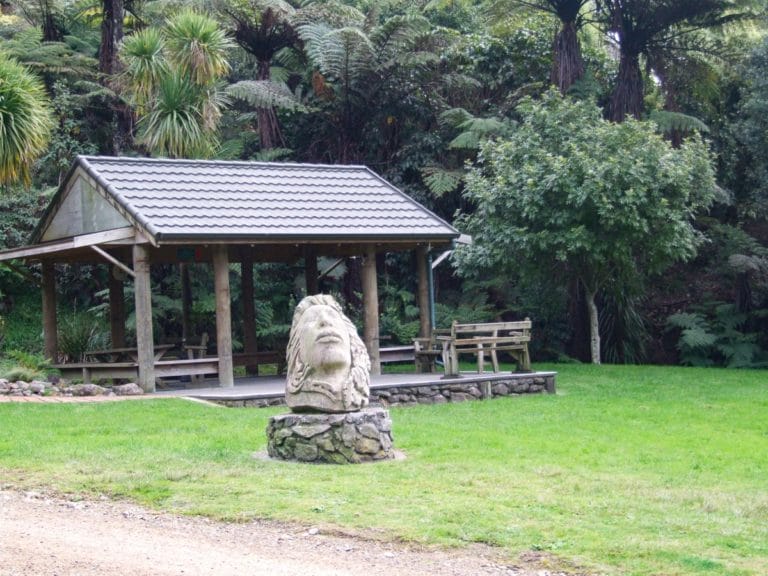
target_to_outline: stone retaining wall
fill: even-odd
[[[386,407],[425,404],[437,404],[526,394],[555,393],[555,374],[534,375],[513,375],[508,378],[480,381],[476,379],[465,382],[438,383],[421,386],[396,386],[371,389],[370,394],[371,405],[379,404]],[[214,402],[231,407],[264,407],[285,405],[284,397],[278,397],[230,400],[222,399],[213,400]]]
[[[371,402],[377,402],[384,406],[404,406],[422,404],[438,404],[526,394],[534,394],[546,392],[555,393],[554,375],[540,376],[521,377],[484,381],[477,381],[465,383],[434,384],[416,387],[410,386],[398,386],[371,390]]]
[[[115,395],[122,396],[143,394],[143,390],[136,383],[131,383],[106,387],[102,387],[95,384],[87,384],[69,385],[64,381],[54,384],[50,382],[38,381],[27,382],[23,381],[10,382],[5,379],[0,379],[0,395],[28,397],[33,396],[63,396],[70,397],[75,396],[79,397],[86,396],[108,396]]]

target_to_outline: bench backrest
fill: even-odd
[[[529,341],[531,328],[532,324],[529,318],[522,321],[504,322],[482,323],[460,323],[454,321],[451,328],[451,337],[455,339],[479,337],[483,337],[514,338],[520,341]]]

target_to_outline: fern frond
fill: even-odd
[[[731,254],[728,259],[728,264],[735,272],[740,273],[760,272],[761,271],[768,270],[768,259],[758,256],[739,254]]]
[[[717,337],[702,327],[697,326],[689,328],[683,330],[678,345],[678,349],[696,349],[707,348],[714,345],[717,341]]]
[[[466,131],[461,133],[450,142],[448,146],[450,149],[469,150],[475,150],[479,148],[480,144],[480,138],[479,134],[471,131]]]
[[[662,133],[668,134],[674,131],[680,131],[685,132],[696,131],[704,133],[709,133],[709,127],[703,122],[696,117],[676,112],[657,110],[649,113],[649,119],[654,122]]]
[[[259,81],[241,81],[228,86],[226,89],[227,94],[235,98],[243,100],[257,108],[271,108],[275,107],[293,111],[298,110],[305,110],[304,106],[298,101],[290,90],[285,84],[269,80],[263,80]]]
[[[447,170],[440,167],[430,166],[421,169],[422,178],[432,194],[438,198],[457,189],[463,181],[464,177],[464,172],[457,170]]]
[[[418,36],[428,31],[430,26],[429,22],[426,18],[419,16],[395,16],[387,19],[381,26],[376,28],[371,32],[370,39],[376,47],[378,52],[385,54],[392,54],[412,47],[415,40]]]
[[[236,160],[241,159],[244,151],[244,140],[241,138],[234,138],[222,142],[217,150],[217,158],[224,160]]]
[[[292,24],[297,28],[318,23],[323,23],[329,28],[341,28],[351,26],[363,28],[365,26],[366,16],[359,10],[342,2],[336,1],[330,1],[328,2],[320,2],[306,3],[301,10],[296,11],[291,20]]]
[[[703,317],[697,313],[680,312],[670,315],[667,319],[668,326],[675,328],[686,329],[701,328],[706,325]]]
[[[469,112],[462,108],[454,108],[445,111],[440,114],[439,119],[440,125],[448,127],[457,128],[473,117]]]
[[[293,150],[285,148],[273,148],[266,150],[262,150],[253,155],[253,159],[259,161],[268,162],[287,159],[291,157],[293,153]]]

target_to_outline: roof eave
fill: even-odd
[[[159,244],[174,244],[186,242],[193,243],[205,242],[213,244],[218,243],[257,243],[261,244],[276,243],[346,243],[361,242],[374,243],[381,242],[418,243],[429,242],[450,243],[457,240],[460,236],[459,232],[451,232],[431,234],[413,234],[409,235],[393,234],[349,234],[332,236],[317,234],[293,234],[289,235],[275,234],[236,234],[206,233],[194,234],[157,232],[156,239]]]

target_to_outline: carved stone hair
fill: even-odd
[[[360,338],[354,325],[344,313],[337,301],[330,295],[318,294],[305,297],[298,305],[294,312],[287,350],[287,378],[286,391],[287,395],[300,393],[304,385],[312,376],[313,368],[304,362],[301,333],[298,329],[303,315],[313,306],[322,305],[330,307],[337,312],[349,336],[351,367],[347,378],[341,390],[341,400],[344,411],[358,410],[368,405],[370,373],[370,360],[364,344]]]

